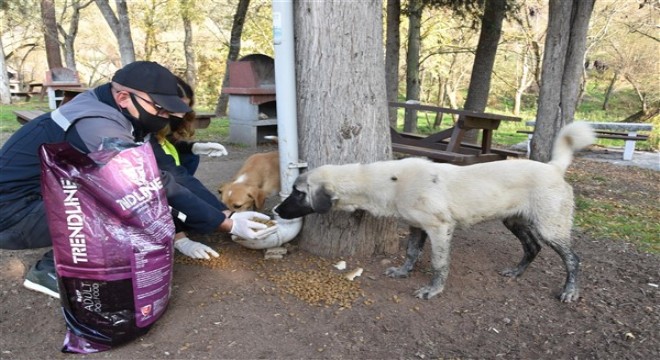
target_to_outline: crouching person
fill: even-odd
[[[104,139],[115,138],[128,143],[144,142],[169,123],[171,114],[191,112],[191,108],[182,101],[178,94],[176,77],[168,70],[155,62],[139,61],[127,65],[116,72],[111,82],[82,93],[64,105],[25,124],[9,138],[0,150],[0,248],[13,250],[42,248],[52,245],[41,189],[41,167],[38,153],[41,144],[67,142],[82,152],[87,153],[99,150]],[[170,206],[187,217],[179,226],[206,233],[217,231],[226,232],[248,239],[265,238],[277,229],[251,220],[253,216],[269,218],[261,214],[232,215],[221,203],[214,205],[176,180],[170,172],[161,170],[161,177]],[[59,298],[58,286],[52,249],[28,270],[24,283],[25,287]],[[197,254],[201,244],[188,240],[175,246],[188,255]]]

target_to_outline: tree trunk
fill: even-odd
[[[193,88],[195,88],[197,71],[193,40],[192,16],[191,15],[194,10],[194,1],[186,0],[181,0],[180,4],[181,8],[181,16],[184,27],[184,51],[186,63],[185,78],[187,83]]]
[[[241,37],[246,16],[249,6],[251,0],[239,0],[233,22],[231,32],[228,56],[226,63],[225,72],[222,83],[222,88],[223,90],[228,83],[229,79],[229,64],[232,62],[237,60],[241,49]],[[216,116],[224,116],[227,114],[228,98],[228,94],[221,93],[219,96],[215,111]]]
[[[2,39],[2,33],[0,30],[0,104],[7,105],[11,104],[11,95],[9,83],[9,76],[5,60],[6,59],[3,46]]]
[[[516,88],[514,100],[514,105],[513,112],[516,116],[520,114],[521,103],[522,101],[522,96],[527,88],[528,86],[529,67],[528,64],[528,50],[524,50],[521,55],[521,74]]]
[[[143,18],[141,24],[143,28],[144,35],[143,52],[143,60],[149,61],[153,61],[153,54],[157,53],[157,49],[158,45],[156,23],[158,21],[158,17],[156,13],[156,8],[158,5],[153,0],[150,4],[148,3],[141,9]]]
[[[60,44],[58,38],[57,23],[56,19],[54,1],[52,0],[41,0],[41,12],[43,24],[45,43],[47,61],[49,69],[63,67],[60,49]]]
[[[117,11],[117,15],[114,13],[107,0],[96,0],[96,3],[114,34],[118,43],[122,66],[124,66],[135,61],[135,52],[131,34],[130,24],[126,0],[116,0]]]
[[[492,73],[502,28],[502,24],[506,10],[506,0],[487,0],[485,4],[485,8],[481,23],[481,29],[470,80],[469,88],[467,94],[467,98],[464,105],[464,110],[471,110],[481,112],[485,110],[487,104],[490,87]],[[475,130],[467,131],[464,137],[465,142],[475,143],[479,132]]]
[[[616,81],[617,81],[619,76],[619,72],[617,71],[616,71],[613,76],[607,88],[602,107],[602,110],[607,110],[608,105],[610,97],[614,89]]]
[[[399,79],[398,75],[399,63],[400,35],[399,26],[400,28],[400,14],[401,0],[387,0],[386,39],[386,50],[385,61],[386,75],[386,91],[388,101],[397,101],[398,97],[398,91]],[[392,107],[388,107],[388,115],[390,127],[397,127],[397,118],[398,112],[396,108]]]
[[[636,81],[629,75],[631,74],[625,74],[624,77],[632,86],[636,93],[640,102],[642,109],[642,111],[645,115],[648,111],[648,107],[646,99],[646,95],[642,92]]]
[[[336,0],[323,2],[294,2],[295,19],[297,92],[300,145],[300,156],[307,162],[310,169],[326,164],[366,163],[391,158],[391,145],[387,117],[385,68],[382,45],[383,41],[381,1],[375,0],[349,2]],[[397,221],[389,218],[375,218],[361,211],[350,213],[336,211],[325,215],[306,216],[300,236],[300,245],[302,249],[324,256],[357,255],[369,255],[377,253],[391,253],[397,251],[398,243],[396,232]],[[357,73],[360,77],[359,83],[354,82]]]
[[[576,105],[586,46],[586,35],[595,0],[573,1],[550,0],[548,26],[543,62],[542,76],[534,134],[531,144],[531,153],[530,158],[542,162],[547,162],[551,159],[552,144],[557,133],[563,126],[573,121]]]
[[[80,11],[91,4],[94,1],[90,0],[82,4],[80,0],[75,0],[71,2],[72,10],[68,33],[62,25],[58,24],[59,31],[64,38],[64,55],[66,67],[75,71],[77,68],[75,57],[75,40],[77,35],[80,17]]]
[[[410,0],[409,5],[409,18],[408,45],[406,67],[406,101],[420,101],[420,96],[419,63],[421,43],[421,17],[424,3],[420,0]],[[404,132],[417,132],[417,111],[405,109]]]

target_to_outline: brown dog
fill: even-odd
[[[222,197],[222,201],[231,211],[262,210],[267,197],[274,195],[280,189],[279,158],[279,151],[255,154],[248,157],[243,165],[231,182],[221,185],[218,190]]]

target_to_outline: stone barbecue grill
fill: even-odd
[[[229,85],[222,90],[228,95],[228,115],[230,123],[230,131],[229,138],[230,142],[248,145],[253,147],[260,143],[268,141],[263,137],[271,135],[277,135],[277,123],[275,87],[274,61],[271,57],[261,54],[251,54],[229,64],[228,68],[229,74]]]

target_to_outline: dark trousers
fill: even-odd
[[[12,250],[29,249],[52,246],[52,240],[50,234],[46,217],[45,206],[41,196],[37,195],[28,196],[16,201],[0,204],[0,248]],[[54,272],[53,250],[49,250],[37,264],[38,269],[50,269]]]
[[[51,246],[52,241],[48,227],[44,202],[40,195],[31,195],[18,200],[0,204],[0,248],[13,250],[37,248]]]

